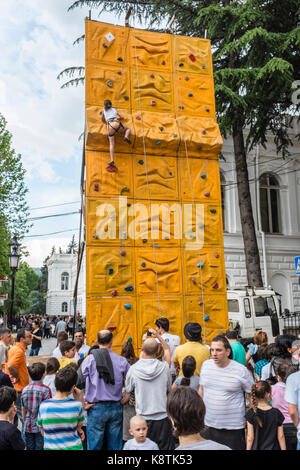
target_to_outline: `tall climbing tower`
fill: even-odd
[[[210,40],[152,32],[86,20],[86,124],[85,147],[86,175],[85,198],[87,337],[88,345],[95,341],[98,330],[110,328],[114,335],[114,348],[118,353],[127,338],[131,337],[136,350],[141,346],[142,336],[149,327],[153,327],[155,319],[165,315],[170,321],[170,331],[183,337],[183,325],[190,320],[202,324],[203,340],[208,344],[214,336],[228,327],[222,222],[221,196],[218,157],[222,147],[222,140],[216,120],[212,60]],[[132,129],[131,146],[124,142],[121,134],[116,136],[115,161],[118,171],[113,173],[106,170],[109,160],[109,147],[106,125],[101,121],[104,99],[109,99],[125,118],[124,123]]]

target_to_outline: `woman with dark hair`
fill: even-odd
[[[172,423],[174,431],[174,435],[179,439],[179,447],[175,450],[230,450],[229,447],[218,443],[211,440],[207,440],[201,437],[200,433],[204,428],[205,406],[202,399],[195,390],[190,387],[180,386],[174,389],[169,393],[167,401],[167,414]]]
[[[42,342],[41,342],[43,334],[41,329],[40,326],[39,320],[35,319],[32,323],[32,343],[31,345],[30,356],[37,356],[42,345]]]
[[[277,336],[275,340],[275,344],[276,348],[275,353],[269,364],[265,365],[262,369],[261,374],[261,380],[270,380],[272,386],[276,381],[276,370],[280,363],[285,362],[289,363],[294,369],[294,373],[298,370],[293,361],[292,355],[293,351],[292,345],[295,340],[297,340],[297,336],[287,334]]]
[[[133,390],[129,395],[125,392],[125,387],[123,387],[122,394],[123,396],[121,402],[123,410],[123,442],[125,442],[132,438],[131,434],[129,433],[130,425],[130,419],[136,415],[135,404],[135,395]],[[136,357],[134,349],[132,343],[132,339],[130,336],[123,345],[121,353],[121,356],[125,357],[131,366],[137,362],[138,358]]]
[[[172,386],[173,389],[181,385],[182,386],[189,386],[195,390],[197,393],[199,386],[199,376],[194,375],[194,374],[196,367],[196,361],[194,357],[192,356],[186,356],[182,362],[182,366],[183,376],[178,376]]]

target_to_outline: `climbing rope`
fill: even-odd
[[[148,200],[150,211],[150,218],[151,216],[151,197],[150,192],[149,181],[147,159],[147,157],[144,128],[143,115],[140,87],[139,71],[136,40],[135,27],[135,8],[134,10],[134,16],[133,14],[134,19],[133,34],[134,38],[135,56],[136,62],[137,82],[138,88],[139,104],[141,116],[141,123],[143,146],[143,150],[145,162],[146,178],[147,182],[147,186]],[[160,295],[157,269],[156,250],[154,242],[154,239],[152,239],[152,244],[154,259],[157,290],[157,294],[159,310],[160,317],[162,316]]]
[[[181,87],[180,80],[180,75],[176,68],[179,67],[178,55],[177,40],[177,35],[175,35],[172,28],[171,32],[172,36],[173,50],[173,61],[174,85],[176,100],[176,118],[179,130],[181,130],[181,127],[179,123],[179,114],[178,109],[181,113],[182,131],[184,142],[185,155],[188,172],[189,181],[191,193],[192,205],[192,219],[195,214],[195,228],[197,233],[198,228],[196,225],[196,211],[194,194],[188,152],[185,129]],[[206,328],[205,313],[204,296],[203,281],[201,265],[202,267],[201,256],[200,248],[198,248],[198,262],[197,266],[200,270],[201,296],[202,314],[204,338],[204,343],[206,343]],[[179,145],[178,154],[178,166],[181,173],[180,156],[180,147]],[[176,91],[176,81],[178,82],[179,100],[178,104],[178,97]],[[182,201],[181,194],[181,190],[179,195]],[[184,271],[183,273],[183,284],[184,282]],[[184,285],[183,287],[183,292],[185,292]],[[181,182],[181,174],[179,179]],[[186,300],[184,293],[184,301]],[[185,311],[183,315],[186,315]]]

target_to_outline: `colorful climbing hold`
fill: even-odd
[[[156,145],[161,145],[161,143],[162,142],[158,141],[157,140]]]
[[[95,239],[99,239],[99,236],[97,234],[93,234],[93,238]]]
[[[203,64],[201,68],[204,69],[207,67],[204,65]]]
[[[205,109],[207,113],[208,112],[211,110],[208,108]]]
[[[118,171],[117,167],[113,164],[114,165],[109,165],[106,167],[106,171],[110,173],[116,172]]]
[[[204,195],[206,197],[210,197],[210,192],[205,192]]]
[[[206,179],[206,174],[202,174],[199,176],[203,179]]]
[[[156,106],[156,100],[152,99],[150,102],[151,107],[152,106]]]
[[[186,81],[189,81],[189,77],[187,75],[185,78]]]
[[[183,109],[182,110],[185,108],[183,107],[185,106],[181,105],[180,104],[179,109]]]
[[[117,290],[113,290],[111,293],[111,294],[113,297],[117,296]]]
[[[117,60],[121,62],[123,61],[123,58],[119,57],[118,58]]]
[[[200,306],[204,305],[203,304],[203,301],[199,301],[198,304]]]
[[[141,116],[136,116],[136,120],[141,120]]]
[[[162,127],[159,127],[159,130],[162,131],[164,130],[164,127],[160,126]]]
[[[141,265],[141,267],[146,267],[146,263],[144,261]]]
[[[171,172],[169,172],[169,175],[172,176],[174,174]]]
[[[150,77],[150,78],[154,79],[152,78],[155,78],[155,75],[153,74],[151,74]]]
[[[210,209],[210,211],[213,215],[214,214],[217,212],[216,209]]]
[[[114,272],[113,268],[109,268],[108,272],[111,276]]]
[[[104,48],[108,48],[107,44],[106,43],[102,43],[102,45]]]
[[[195,56],[192,54],[191,55],[190,53],[189,58],[192,62],[195,62],[196,60]]]
[[[119,74],[117,75],[122,75],[122,72],[120,71],[116,72]]]
[[[214,257],[215,255],[215,258],[219,259],[218,258],[220,257],[219,253],[215,253]]]
[[[197,267],[201,267],[200,268],[204,267],[204,262],[201,262],[197,264]]]
[[[207,133],[206,130],[202,130],[202,134],[205,135]]]
[[[129,291],[133,291],[133,286],[128,286],[123,289],[128,292]]]
[[[124,308],[128,310],[129,309],[131,309],[131,304],[124,304]]]
[[[124,98],[125,101],[128,101],[129,100],[129,96],[125,95]]]
[[[111,88],[113,87],[113,81],[111,80],[107,80],[106,83],[107,86]]]
[[[126,186],[125,186],[121,188],[120,193],[122,196],[123,192],[130,192],[129,188]]]
[[[173,135],[174,138],[177,138],[177,134],[175,132]]]
[[[184,66],[184,63],[180,63],[178,64],[179,66],[180,67]]]
[[[195,285],[196,285],[196,279],[195,278],[191,278],[192,283]]]
[[[205,315],[207,316],[204,316],[204,321],[208,321],[210,319],[209,315]]]
[[[147,243],[147,239],[143,239],[142,241],[143,243]]]
[[[164,60],[160,63],[163,65],[166,65],[166,62]]]
[[[145,164],[143,163],[145,162],[141,159],[137,162],[141,165]]]
[[[190,93],[189,92],[188,97],[193,97],[193,95],[194,94]]]
[[[123,249],[120,253],[121,256],[125,256],[126,255],[126,251],[124,250]]]
[[[99,191],[99,185],[100,184],[96,183],[94,185],[94,191]]]
[[[219,284],[217,283],[215,283],[213,287],[214,289],[218,289],[219,288]]]

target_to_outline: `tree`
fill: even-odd
[[[77,253],[78,249],[78,245],[75,239],[75,235],[73,234],[72,238],[69,244],[68,245],[66,250],[66,254]]]
[[[258,145],[266,146],[268,132],[272,132],[277,150],[284,157],[289,154],[289,147],[292,143],[288,131],[293,117],[300,106],[292,104],[291,97],[294,91],[293,84],[300,72],[299,50],[300,40],[299,17],[299,0],[265,0],[200,0],[196,1],[178,0],[171,2],[167,0],[123,0],[113,1],[77,0],[70,6],[69,10],[79,7],[99,8],[100,12],[112,12],[120,16],[133,6],[137,17],[150,27],[161,27],[161,19],[171,19],[175,14],[176,20],[174,28],[177,34],[203,37],[205,30],[212,44],[217,116],[221,132],[224,137],[231,135],[233,140],[239,205],[246,261],[248,284],[257,287],[263,285],[257,241],[251,201],[247,163],[247,153]],[[248,134],[245,140],[243,132],[247,126]]]

